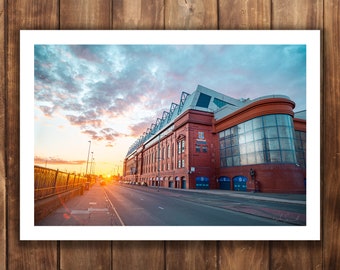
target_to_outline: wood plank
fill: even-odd
[[[269,242],[253,241],[241,241],[239,242],[222,242],[220,246],[219,253],[220,269],[269,269]]]
[[[120,270],[131,269],[145,269],[152,270],[165,269],[164,264],[164,242],[160,241],[116,241],[112,243],[112,269]]]
[[[321,29],[323,17],[323,0],[301,0],[297,1],[283,0],[272,0],[272,29]]]
[[[164,0],[157,1],[151,0],[113,0],[113,29],[164,29]]]
[[[62,30],[69,29],[111,29],[111,12],[112,8],[110,0],[60,0],[60,26]],[[80,242],[72,241],[60,242],[60,265],[61,269],[111,269],[111,242],[87,241]]]
[[[322,29],[323,4],[321,0],[305,0],[301,1],[279,0],[274,0],[272,3],[272,29]],[[271,268],[276,269],[322,269],[322,242],[285,242],[271,242]]]
[[[270,0],[263,1],[233,0],[221,0],[219,3],[219,25],[220,29],[231,29],[235,30],[254,29],[270,29],[270,25],[271,13],[270,15],[271,5]],[[233,242],[222,241],[219,245],[219,255],[220,269],[269,269],[270,255],[269,243],[260,241],[256,242],[245,241]]]
[[[5,93],[5,73],[6,75],[5,66],[5,31],[7,30],[5,24],[5,4],[4,0],[0,0],[0,62],[4,64],[0,64],[0,262],[6,262],[6,198],[6,184],[5,155]],[[5,269],[6,267],[6,263],[2,263],[0,266],[0,270]]]
[[[253,1],[243,0],[220,0],[219,3],[219,28],[222,29],[245,30],[245,29],[250,30],[260,29],[263,30],[270,29],[271,15],[270,17],[271,1],[269,0],[257,0]]]
[[[69,29],[73,30],[78,29],[86,29],[90,30],[101,29],[111,29],[111,0],[60,0],[60,28],[64,30]]]
[[[218,6],[216,0],[181,0],[175,1],[169,0],[165,0],[165,29],[188,29],[192,30],[197,29],[218,29]]]
[[[8,46],[6,50],[7,63],[6,68],[7,91],[6,106],[6,121],[7,159],[7,208],[9,219],[6,225],[8,234],[7,259],[7,265],[8,269],[53,269],[57,267],[57,242],[46,241],[42,242],[33,241],[29,242],[20,242],[19,239],[19,140],[19,39],[19,29],[52,29],[58,27],[58,20],[57,16],[58,12],[58,1],[44,0],[37,1],[33,0],[18,0],[16,1],[7,1],[8,14]]]
[[[323,165],[323,208],[323,241],[324,269],[332,269],[339,268],[340,264],[340,217],[339,213],[340,205],[340,184],[339,179],[340,157],[340,138],[339,134],[340,120],[340,113],[339,109],[340,103],[340,46],[339,42],[340,38],[340,4],[338,0],[328,0],[324,2],[324,81],[323,126],[324,130],[323,143],[324,156],[321,159],[325,161]]]
[[[272,255],[272,259],[270,269],[284,270],[287,269],[294,269],[298,270],[303,269],[309,270],[310,269],[323,269],[322,264],[321,252],[321,248],[320,242],[316,241],[312,241],[308,242],[304,241],[285,241],[283,242],[273,242],[272,249],[271,248]],[[327,269],[333,269],[331,268],[324,268]]]
[[[166,241],[166,269],[172,270],[183,269],[193,270],[208,269],[218,269],[217,252],[217,241]],[[228,269],[226,268],[219,268],[222,269]]]
[[[107,241],[61,241],[60,244],[60,269],[66,270],[69,269],[71,270],[76,269],[90,270],[103,269],[111,269],[111,243]]]

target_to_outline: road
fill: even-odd
[[[217,194],[207,194],[192,192],[180,192],[175,190],[150,187],[132,186],[124,184],[110,184],[103,187],[105,191],[105,195],[111,206],[117,221],[116,225],[133,226],[214,226],[274,226],[297,225],[305,225],[305,205],[298,205],[279,202],[262,201]]]

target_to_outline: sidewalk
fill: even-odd
[[[115,225],[115,221],[114,216],[110,209],[111,209],[103,188],[96,182],[89,190],[85,190],[83,195],[78,196],[68,201],[62,206],[42,220],[36,225],[41,226],[72,226],[79,225],[94,226],[98,225],[103,226],[108,226]]]
[[[215,189],[200,190],[196,189],[176,189],[164,188],[162,189],[181,192],[192,192],[218,195],[223,196],[237,197],[257,200],[268,201],[273,201],[278,202],[295,204],[306,205],[306,194],[283,194],[255,192],[247,192],[235,191]],[[151,188],[157,188],[156,186]]]

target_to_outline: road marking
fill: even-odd
[[[89,214],[89,211],[87,210],[71,210],[71,214],[73,215],[78,214]]]
[[[124,222],[122,220],[117,211],[113,205],[111,201],[108,197],[105,189],[104,188],[104,193],[106,198],[110,204],[110,205],[115,213],[120,222],[122,226],[125,226]]]
[[[98,203],[96,202],[89,202],[89,205],[96,205]]]
[[[164,210],[164,208],[159,206],[158,208],[162,210]]]
[[[107,212],[108,210],[108,208],[88,208],[88,211],[91,212]]]

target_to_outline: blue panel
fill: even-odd
[[[247,191],[247,179],[248,181],[247,177],[243,176],[237,176],[233,178],[234,188],[235,191]]]
[[[224,101],[217,98],[214,98],[213,103],[215,104],[220,108],[228,104],[228,103]]]
[[[225,176],[223,176],[218,179],[220,189],[225,190],[230,190],[230,178]]]
[[[201,93],[200,94],[200,95],[196,104],[196,106],[200,107],[207,108],[209,107],[210,99],[211,101],[211,96]]]
[[[209,178],[205,177],[196,177],[196,189],[209,189]]]

